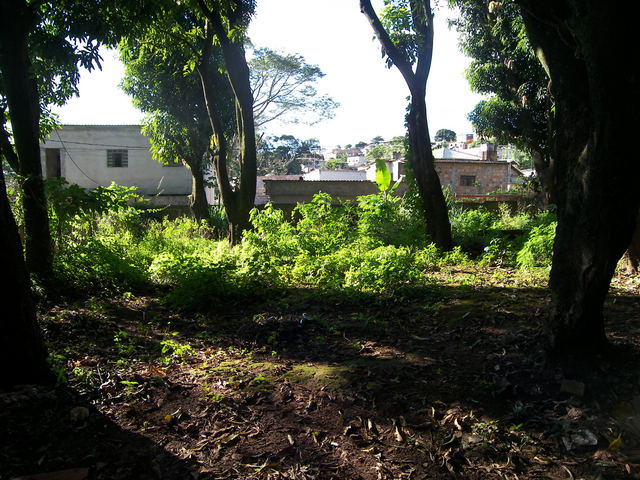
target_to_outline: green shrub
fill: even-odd
[[[259,285],[259,279],[244,272],[236,249],[231,249],[225,241],[215,242],[209,241],[207,245],[203,245],[200,249],[192,251],[179,250],[166,250],[157,254],[149,267],[149,277],[157,285],[162,285],[172,287],[165,296],[165,300],[174,307],[186,309],[212,309],[216,308],[226,301],[234,300],[249,296],[256,296]]]
[[[132,291],[144,289],[150,285],[147,273],[147,259],[141,257],[125,243],[107,242],[97,239],[90,239],[85,242],[71,245],[59,252],[55,259],[54,268],[62,289],[77,295],[117,294],[126,291]]]
[[[344,282],[344,287],[365,292],[392,293],[409,285],[415,286],[423,280],[423,273],[415,261],[415,257],[409,248],[388,245],[379,247],[362,253],[345,273]]]
[[[428,271],[433,270],[437,268],[441,262],[441,253],[435,245],[436,244],[430,244],[425,247],[417,251],[414,258],[417,268],[423,271]]]
[[[186,309],[215,309],[230,301],[246,301],[291,287],[309,287],[340,295],[367,293],[388,295],[426,285],[428,272],[444,265],[468,265],[471,253],[482,253],[481,261],[485,264],[531,266],[549,264],[554,225],[552,215],[511,214],[505,206],[497,214],[484,210],[454,210],[451,215],[454,238],[460,245],[450,252],[441,253],[433,244],[425,244],[423,213],[409,200],[382,193],[359,198],[355,204],[336,206],[329,195],[320,193],[311,202],[294,208],[293,221],[287,221],[283,212],[270,205],[251,211],[252,229],[246,231],[243,243],[232,248],[224,241],[215,241],[226,227],[223,211],[217,208],[219,221],[197,223],[189,218],[153,219],[124,200],[132,191],[115,189],[99,192],[94,200],[86,200],[87,192],[65,187],[55,194],[63,198],[56,207],[62,247],[56,257],[56,270],[66,285],[87,295],[112,294],[154,287],[165,293],[165,300],[174,307]],[[505,237],[503,230],[522,230],[528,232],[520,238]],[[89,207],[95,199],[102,207]]]
[[[523,212],[513,214],[507,204],[503,203],[499,205],[499,209],[496,220],[493,226],[494,229],[501,230],[528,230],[533,226],[534,218],[529,213]]]
[[[97,222],[102,221],[116,230],[139,234],[143,231],[143,221],[147,204],[136,192],[136,188],[119,186],[113,183],[108,187],[100,186],[90,191],[74,184],[69,184],[65,179],[57,178],[45,179],[45,187],[48,200],[49,212],[49,218],[58,248],[63,249],[67,244],[69,239],[78,240],[93,236],[98,228]]]
[[[476,209],[455,209],[450,216],[453,241],[465,251],[475,254],[479,254],[495,235],[497,231],[494,225],[497,219],[496,214],[481,207]]]
[[[324,255],[299,255],[296,259],[289,278],[290,283],[305,286],[312,286],[332,290],[338,290],[344,287],[344,278],[346,273],[359,258],[355,251],[346,248]]]
[[[299,249],[294,226],[285,220],[283,211],[275,208],[271,204],[267,204],[262,210],[253,209],[250,217],[253,229],[245,232],[244,239],[241,248],[241,259],[246,271],[278,284],[281,276],[293,265],[293,258],[298,255]]]
[[[299,218],[294,227],[294,233],[296,238],[297,246],[300,250],[312,255],[321,255],[328,254],[337,250],[354,238],[354,227],[350,209],[347,205],[333,206],[332,197],[325,193],[319,193],[313,196],[312,202],[305,204],[299,204],[294,211],[294,216]]]
[[[216,263],[207,265],[201,265],[190,273],[179,278],[174,287],[165,296],[165,301],[173,307],[189,310],[215,310],[226,302],[240,300],[248,297],[252,299],[260,298],[264,289],[260,288],[257,282],[238,274],[237,265],[228,263]]]
[[[212,230],[214,237],[219,240],[225,239],[227,237],[229,229],[229,224],[224,207],[221,205],[214,205],[209,207],[209,215],[208,222],[209,226]]]
[[[523,236],[519,236],[515,239],[511,240],[501,235],[490,240],[489,244],[484,249],[480,262],[481,265],[503,266],[514,265],[517,253],[523,242]]]
[[[425,230],[423,216],[415,212],[403,197],[395,197],[382,193],[358,197],[357,208],[357,234],[359,241],[367,244],[372,247],[388,245],[417,247],[425,243]]]
[[[470,265],[472,262],[467,253],[463,251],[460,246],[455,246],[452,250],[448,252],[444,252],[441,257],[439,262],[441,265],[456,266],[461,266]]]
[[[525,243],[517,255],[517,264],[519,269],[526,269],[536,267],[547,267],[551,264],[554,240],[557,223],[553,222],[546,225],[541,225],[533,228],[529,234]]]

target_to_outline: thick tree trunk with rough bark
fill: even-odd
[[[227,167],[228,149],[220,114],[215,101],[215,92],[212,88],[211,76],[216,74],[207,63],[210,55],[211,43],[206,43],[199,71],[203,86],[203,91],[216,145],[214,149],[214,165],[218,186],[229,224],[229,241],[232,246],[241,242],[243,233],[250,225],[250,212],[255,203],[257,172],[257,150],[253,109],[253,96],[250,83],[249,68],[247,63],[242,39],[230,38],[229,27],[225,26],[218,11],[209,9],[203,0],[199,0],[200,9],[208,20],[206,29],[208,38],[215,34],[222,50],[227,76],[235,96],[236,106],[236,132],[239,148],[240,177],[236,185],[231,184]],[[241,5],[237,2],[238,11],[242,9]],[[236,24],[230,28],[239,28]]]
[[[423,207],[428,236],[435,245],[444,250],[449,250],[452,246],[451,230],[446,203],[437,172],[435,171],[426,111],[426,85],[431,65],[433,46],[433,14],[429,0],[410,0],[409,4],[412,14],[414,31],[419,38],[418,53],[414,71],[413,66],[406,55],[398,49],[385,29],[373,8],[370,0],[360,0],[361,11],[368,20],[385,53],[402,75],[411,93],[411,105],[407,119],[411,157],[411,165],[417,184]]]
[[[217,185],[220,193],[220,197],[229,223],[229,243],[234,246],[242,241],[242,234],[249,226],[249,216],[255,197],[255,179],[257,174],[255,167],[252,173],[247,171],[247,164],[243,164],[241,155],[241,177],[239,185],[232,185],[228,169],[228,144],[224,134],[224,129],[221,112],[216,104],[215,92],[211,87],[213,83],[211,76],[216,74],[209,65],[202,64],[199,70],[202,83],[205,102],[213,132],[213,162]],[[240,130],[240,145],[242,150],[245,143],[242,139],[243,137]],[[253,177],[253,187],[246,184],[250,177]],[[250,206],[247,206],[247,200],[250,196]],[[237,120],[239,126],[241,120]],[[245,203],[241,202],[244,197]]]
[[[446,203],[439,178],[434,166],[434,160],[431,148],[431,143],[426,114],[426,104],[424,98],[424,93],[412,94],[411,107],[408,116],[408,127],[411,156],[410,160],[412,169],[423,205],[426,221],[427,233],[432,241],[440,248],[448,251],[452,246],[451,230]]]
[[[2,72],[3,86],[7,101],[15,147],[19,163],[18,172],[21,176],[25,229],[25,247],[27,267],[31,273],[44,280],[50,277],[52,265],[52,244],[49,226],[46,197],[43,182],[39,143],[39,108],[37,87],[29,55],[27,40],[28,25],[30,21],[26,7],[18,5],[15,1],[3,2],[0,11],[0,66]]]
[[[204,173],[199,161],[198,165],[192,164],[190,166],[192,177],[192,192],[189,198],[189,204],[192,215],[198,222],[209,219],[209,208],[206,196]]]
[[[594,0],[579,2],[572,0],[553,1],[519,0],[529,35],[551,78],[550,89],[555,102],[554,132],[555,136],[552,151],[552,178],[558,221],[550,283],[552,294],[552,310],[547,323],[551,348],[557,352],[601,350],[606,344],[603,311],[603,306],[616,265],[631,241],[640,202],[636,184],[640,174],[640,163],[628,152],[619,135],[629,129],[629,121],[636,118],[640,102],[637,75],[619,67],[615,53],[623,51],[632,44],[633,23],[638,16],[629,11],[621,12],[614,5]]]
[[[250,212],[255,204],[257,173],[257,148],[253,110],[253,96],[250,84],[249,69],[246,60],[243,45],[235,43],[230,43],[222,46],[229,77],[236,98],[237,124],[238,122],[237,132],[240,149],[239,155],[240,165],[240,172],[239,187],[236,191],[236,208],[233,225],[230,229],[230,243],[234,245],[240,243],[244,230],[250,227]]]
[[[0,263],[2,267],[3,286],[0,290],[0,303],[2,310],[0,317],[0,375],[0,388],[10,387],[17,384],[40,383],[49,383],[53,378],[46,361],[47,352],[37,326],[35,312],[31,297],[30,284],[24,262],[22,250],[16,224],[9,205],[2,168],[0,168]]]

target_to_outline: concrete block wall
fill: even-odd
[[[330,194],[333,198],[335,203],[339,203],[339,201],[354,200],[359,196],[375,194],[379,191],[376,184],[366,180],[360,181],[299,181],[297,182],[265,179],[264,182],[266,193],[274,205],[277,207],[309,202],[315,194],[322,192]],[[406,191],[406,183],[401,183],[393,195],[403,195]]]

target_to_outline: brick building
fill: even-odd
[[[505,191],[511,190],[514,186],[524,181],[524,174],[509,160],[498,160],[496,146],[491,144],[485,144],[479,153],[445,148],[434,150],[435,168],[439,176],[442,185],[450,188],[451,192],[458,196],[475,195],[484,195],[498,190]]]

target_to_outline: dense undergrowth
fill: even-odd
[[[444,266],[476,264],[524,269],[549,268],[555,227],[554,215],[548,213],[511,213],[505,204],[496,213],[483,208],[463,209],[453,203],[450,214],[456,249],[443,253],[425,240],[423,218],[412,206],[415,202],[383,193],[361,197],[356,204],[334,205],[329,194],[317,194],[311,203],[297,206],[289,220],[282,211],[270,205],[251,214],[253,229],[247,233],[242,244],[231,248],[224,239],[224,222],[217,211],[216,222],[198,224],[185,217],[174,219],[162,218],[163,211],[150,209],[137,199],[133,189],[115,186],[87,192],[77,187],[55,183],[49,186],[52,222],[57,250],[55,267],[63,293],[79,293],[83,295],[107,295],[158,289],[172,306],[186,308],[210,309],[230,300],[266,295],[278,289],[307,288],[346,296],[366,292],[387,296],[433,285],[430,273]]]

